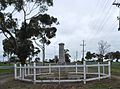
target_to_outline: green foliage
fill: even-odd
[[[117,50],[114,54],[114,58],[118,59],[116,61],[117,63],[119,58],[120,60],[120,52],[118,51]]]
[[[29,28],[28,28],[30,31],[31,35],[35,35],[33,36],[37,37],[37,40],[39,38],[41,43],[43,43],[50,44],[50,40],[48,40],[54,37],[55,37],[56,34],[55,34],[57,30],[55,27],[50,27],[54,24],[58,24],[57,19],[58,18],[54,18],[54,17],[47,14],[41,14],[37,16],[32,18],[31,19],[29,24]]]
[[[4,39],[3,42],[3,48],[6,54],[9,55],[10,54],[11,56],[14,52],[14,48],[13,50],[14,45],[12,44],[13,42],[11,38],[7,39]],[[12,42],[12,43],[11,44],[11,42]]]
[[[53,0],[0,0],[0,10],[4,10],[9,6],[14,6],[14,10],[15,9],[20,12],[23,8],[23,7],[25,4],[26,3],[31,3],[35,2],[36,4],[41,6],[41,4],[47,4],[49,6],[53,6]]]
[[[10,53],[8,52],[15,54],[19,58],[21,63],[24,64],[25,64],[26,58],[30,56],[31,55],[33,56],[39,53],[41,51],[36,47],[34,47],[33,43],[31,40],[33,37],[40,40],[41,44],[42,43],[50,44],[50,40],[49,39],[53,38],[56,34],[57,29],[54,27],[52,27],[53,23],[58,24],[57,19],[58,18],[54,18],[54,17],[47,14],[43,14],[48,8],[49,6],[53,6],[53,0],[0,0],[0,29],[2,33],[6,36],[6,38],[3,42],[4,48],[5,53]],[[16,18],[15,19],[13,14],[16,12],[19,13],[23,12],[23,18],[24,18],[22,22],[19,22],[22,20],[18,20],[19,18],[20,17]],[[5,9],[10,7],[14,8],[13,9],[13,12],[12,9],[10,13],[10,11],[6,12]],[[33,16],[32,13],[35,9],[37,11]],[[22,24],[19,27],[18,23]],[[32,6],[28,8],[25,8],[29,6]]]
[[[110,52],[106,54],[105,55],[105,59],[112,59],[112,62],[115,58],[117,63],[120,58],[120,52],[118,51],[115,52]]]
[[[67,49],[63,50],[65,51],[65,61],[66,63],[70,63],[70,57],[71,57],[69,53],[69,50]]]
[[[89,50],[86,54],[86,57],[84,58],[88,59],[92,59],[93,56]]]

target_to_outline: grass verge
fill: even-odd
[[[120,62],[112,62],[111,65],[111,71],[112,75],[115,75],[120,76]]]
[[[0,74],[2,74],[13,73],[15,71],[12,69],[0,69]]]

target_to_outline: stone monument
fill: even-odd
[[[64,64],[65,62],[65,56],[64,47],[64,43],[59,43],[59,59],[58,63],[60,64]]]

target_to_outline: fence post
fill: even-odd
[[[26,63],[24,66],[25,74],[25,76],[27,76],[26,71]]]
[[[60,65],[59,68],[59,85],[60,83],[60,75],[61,77],[60,72]]]
[[[105,73],[105,66],[103,64],[103,76]]]
[[[88,72],[88,67],[86,67],[86,75]]]
[[[33,79],[34,77],[33,81],[35,85],[36,83],[36,64],[35,61],[33,65],[34,70],[33,70],[34,72]]]
[[[83,66],[84,70],[84,84],[86,84],[86,61],[83,61],[83,64],[84,68]]]
[[[17,76],[17,67],[15,63],[14,65],[14,77],[16,80]]]
[[[20,79],[22,77],[21,74],[22,73],[21,70],[21,63],[20,66]]]
[[[100,63],[98,61],[98,77],[100,81]]]
[[[40,66],[39,67],[38,71],[40,75],[42,71],[40,70],[42,70]]]
[[[29,76],[30,74],[30,67],[29,69],[30,65],[28,63],[28,72],[27,72]]]
[[[49,74],[51,74],[51,64],[49,64]]]
[[[22,74],[21,77],[22,75],[22,80],[24,80],[24,75],[25,75],[24,71],[25,73],[24,68],[25,68],[23,64],[21,67],[22,67],[21,70]]]
[[[76,62],[76,64],[76,75],[78,71],[77,64]]]
[[[111,77],[111,63],[112,62],[108,61],[108,71],[109,75],[108,73],[110,79]]]

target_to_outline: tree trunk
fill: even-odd
[[[27,64],[26,63],[26,58],[19,58],[21,63],[21,65]]]
[[[118,62],[118,59],[115,61]]]
[[[42,48],[43,52],[43,64],[44,66],[45,58],[45,43],[43,43],[43,50]]]

